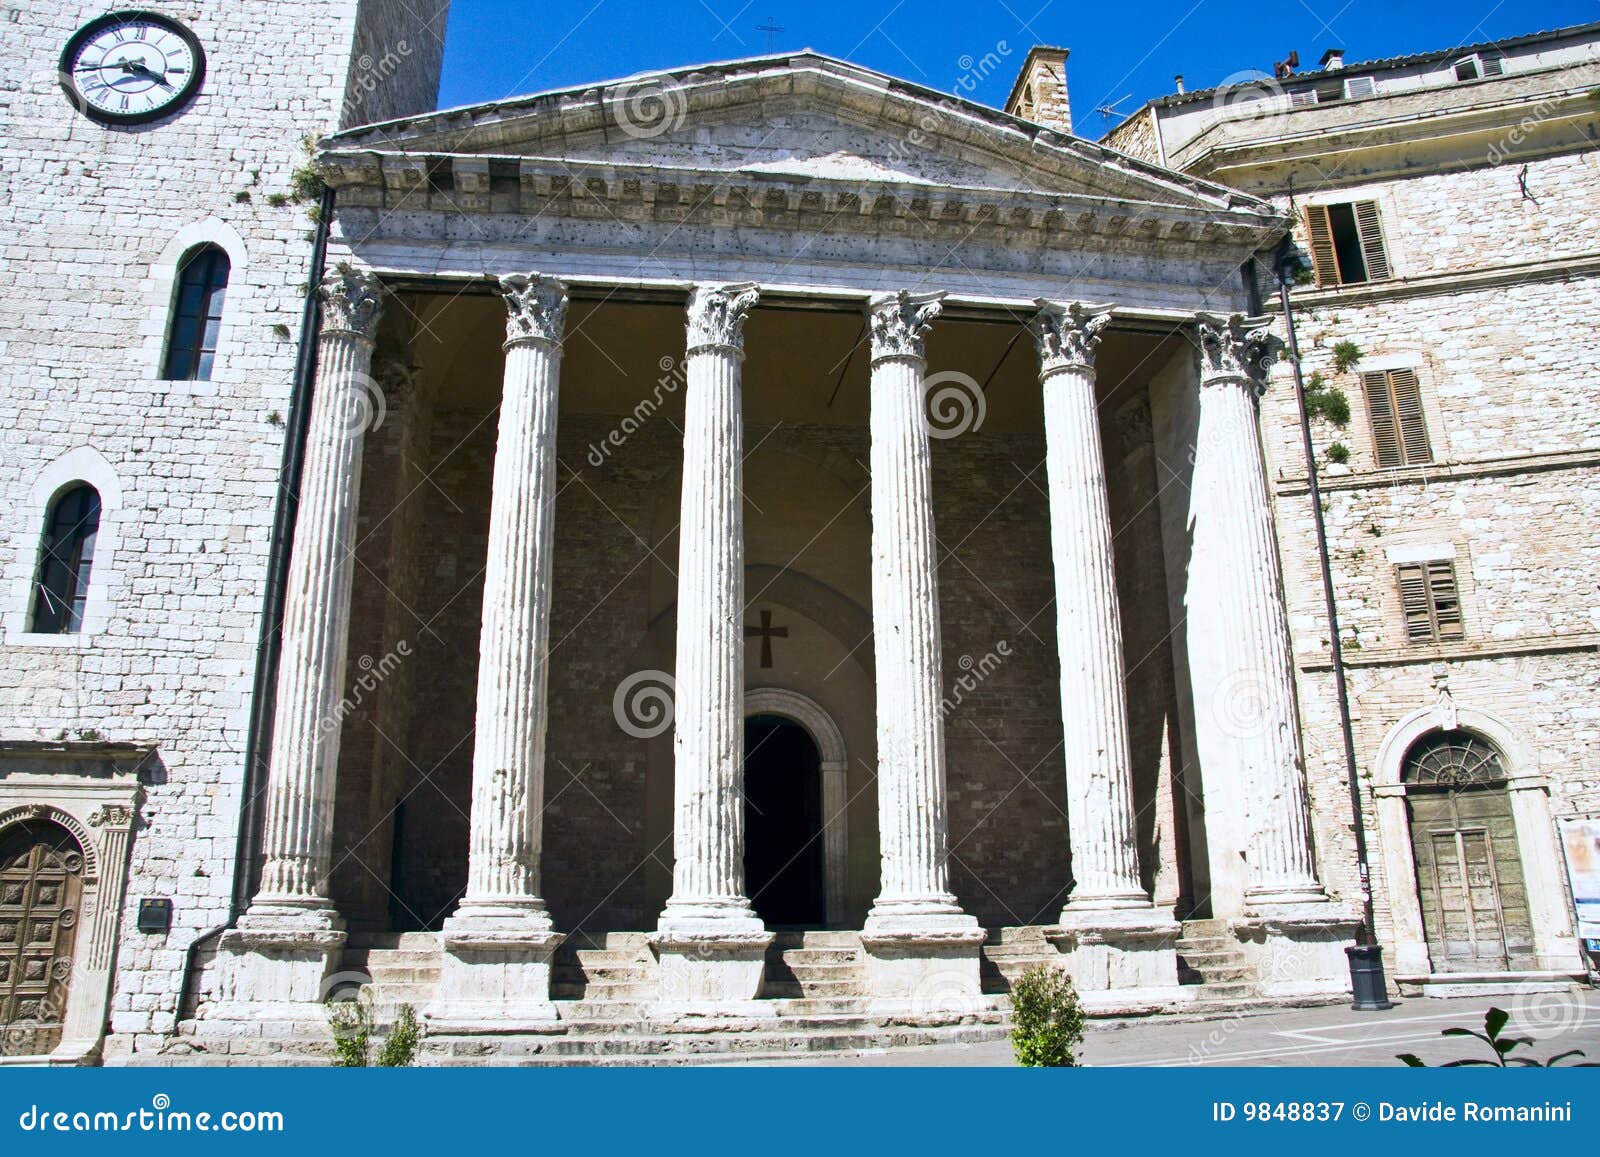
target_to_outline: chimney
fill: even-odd
[[[1344,65],[1344,50],[1340,48],[1330,48],[1321,56],[1320,68],[1325,71],[1342,69]]]
[[[1185,93],[1184,78],[1182,74],[1179,74],[1174,77],[1174,81],[1176,93],[1181,95]]]
[[[1065,71],[1068,49],[1036,45],[1031,48],[1023,63],[1004,108],[1006,112],[1063,133],[1072,134],[1072,126]]]

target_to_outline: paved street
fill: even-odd
[[[1537,1043],[1527,1054],[1541,1059],[1572,1048],[1586,1050],[1588,1060],[1600,1061],[1600,992],[1585,990],[1580,993],[1547,993],[1485,997],[1405,999],[1385,1012],[1355,1012],[1346,1006],[1261,1012],[1201,1021],[1155,1018],[1090,1022],[1082,1055],[1083,1062],[1096,1066],[1396,1066],[1395,1053],[1413,1052],[1432,1064],[1488,1052],[1486,1046],[1464,1038],[1442,1038],[1439,1031],[1457,1025],[1481,1030],[1485,1011],[1494,1005],[1513,1012],[1508,1034],[1533,1037]],[[1000,1066],[1013,1064],[1009,1042],[1001,1041],[975,1045],[896,1050],[825,1062],[831,1064],[879,1066]]]

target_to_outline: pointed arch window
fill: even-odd
[[[71,486],[58,495],[47,510],[37,576],[31,630],[37,633],[61,634],[78,632],[81,628],[101,511],[100,495],[93,486],[80,483]]]
[[[168,333],[164,377],[168,380],[210,380],[217,346],[225,295],[230,271],[229,257],[219,246],[207,244],[194,249],[180,264],[175,299]]]

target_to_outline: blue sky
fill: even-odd
[[[440,102],[445,107],[619,77],[641,71],[759,54],[807,47],[921,84],[995,105],[1003,104],[1023,54],[1035,42],[1069,47],[1069,83],[1076,128],[1081,135],[1098,137],[1110,122],[1095,110],[1110,103],[1126,114],[1145,100],[1172,91],[1173,74],[1182,73],[1191,89],[1209,86],[1243,69],[1267,69],[1297,48],[1303,67],[1313,67],[1326,47],[1344,46],[1351,61],[1430,50],[1600,19],[1600,0],[1198,0],[1074,3],[1069,0],[811,0],[564,0],[453,0]],[[999,61],[982,76],[985,57]]]

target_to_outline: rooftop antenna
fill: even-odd
[[[1097,106],[1095,111],[1102,116],[1109,127],[1113,119],[1122,119],[1129,115],[1116,107],[1133,98],[1130,93],[1113,101]]]
[[[774,36],[785,32],[786,28],[776,25],[773,18],[769,15],[766,19],[767,23],[757,26],[756,30],[766,33],[767,43],[766,47],[769,54],[774,51]]]

